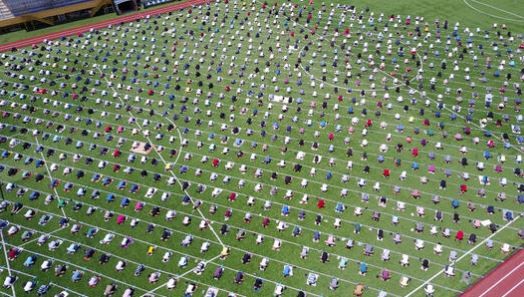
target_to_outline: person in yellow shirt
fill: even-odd
[[[225,259],[230,253],[230,249],[228,247],[224,246],[220,254],[220,258],[223,259]]]
[[[153,246],[149,246],[147,250],[147,254],[148,256],[152,256],[155,250],[155,247]]]

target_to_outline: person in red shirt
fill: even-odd
[[[468,189],[466,184],[461,184],[460,186],[460,190],[462,194],[466,193]]]
[[[419,153],[419,152],[418,148],[413,148],[412,151],[412,155],[413,157],[417,157]]]
[[[321,199],[319,199],[317,203],[317,208],[320,209],[324,208],[325,206],[325,200]]]
[[[262,222],[262,226],[265,228],[267,228],[268,227],[270,223],[270,219],[268,217],[264,217]]]
[[[334,137],[334,133],[332,132],[331,131],[328,135],[328,139],[331,141],[333,141]]]
[[[456,234],[455,239],[459,241],[462,241],[464,237],[464,232],[462,230],[458,230]]]
[[[214,159],[213,159],[212,163],[213,167],[218,167],[220,161],[218,161],[220,160],[216,158]]]
[[[237,198],[237,194],[235,192],[231,192],[229,196],[229,200],[230,202],[234,202],[236,199]]]
[[[386,168],[386,169],[383,170],[383,176],[387,178],[390,176],[390,170]]]
[[[18,255],[18,250],[15,248],[11,248],[8,253],[8,257],[10,260],[14,260]]]

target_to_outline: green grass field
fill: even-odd
[[[210,286],[219,290],[218,296],[273,296],[276,284],[287,286],[282,296],[296,296],[300,290],[309,296],[352,296],[356,284],[365,284],[364,296],[377,296],[382,290],[389,296],[424,296],[424,288],[413,291],[446,267],[450,250],[458,251],[454,277],[437,276],[432,280],[438,296],[457,296],[469,286],[460,278],[468,270],[476,280],[508,256],[500,251],[504,242],[521,249],[522,241],[516,233],[524,227],[521,218],[509,223],[503,219],[503,211],[513,210],[516,218],[524,209],[516,200],[522,177],[513,173],[523,149],[510,125],[518,126],[517,84],[522,82],[522,36],[524,27],[523,4],[518,1],[500,1],[490,7],[479,1],[405,1],[354,1],[356,17],[340,8],[323,7],[315,2],[311,23],[305,27],[309,5],[300,1],[292,16],[286,5],[277,17],[259,2],[222,3],[164,16],[70,39],[52,47],[5,54],[2,58],[1,87],[3,151],[0,176],[5,200],[12,204],[0,216],[10,224],[2,230],[5,256],[0,258],[2,280],[11,272],[19,277],[13,288],[2,288],[0,295],[23,295],[25,281],[35,278],[39,286],[51,283],[50,296],[65,290],[71,295],[101,296],[110,282],[119,286],[114,296],[122,296],[126,288],[134,288],[134,296],[184,296],[188,282],[198,284],[193,296],[204,296]],[[128,161],[135,140],[155,146],[142,163],[140,152],[133,163]],[[442,29],[440,43],[435,39],[436,19],[449,21],[449,29]],[[489,228],[473,226],[475,220],[494,222],[499,230],[493,235]],[[15,260],[6,262],[9,249],[20,246],[23,250]],[[494,95],[492,108],[484,108],[484,96],[491,87]],[[293,98],[292,103],[270,102],[270,94]],[[305,284],[309,272],[319,275],[316,287]],[[192,272],[200,260],[208,264],[201,276]],[[39,267],[44,260],[53,259],[53,268],[44,273]],[[389,270],[392,278],[386,282],[376,277],[384,268]],[[55,277],[54,266],[67,264],[67,273]],[[194,238],[190,247],[181,247],[181,240],[190,233]],[[57,239],[64,241],[54,252],[48,248],[48,242]],[[425,17],[420,24],[421,36],[416,38],[415,16]],[[452,31],[456,21],[462,44],[459,48]],[[29,255],[37,256],[36,264],[25,268],[24,262]],[[221,265],[225,272],[219,280],[213,279],[214,270]],[[170,277],[179,279],[176,287],[170,290],[165,286]],[[293,276],[283,277],[284,264],[293,266]],[[242,284],[233,283],[238,270],[246,274]],[[24,203],[20,213],[10,213],[14,202]],[[75,269],[83,272],[82,279],[74,283],[71,278]],[[96,287],[87,286],[92,275],[102,278]],[[367,244],[374,246],[374,254],[368,257],[362,252]],[[99,242],[110,232],[116,236],[108,245]],[[82,246],[75,254],[65,251],[74,242]],[[262,257],[270,259],[266,271],[258,269]],[[403,254],[410,255],[410,266],[398,264]],[[183,255],[191,259],[185,268],[176,265]],[[264,281],[259,292],[252,289],[256,277]],[[134,239],[127,249],[119,245],[126,236]],[[121,273],[114,269],[120,259],[128,264]],[[333,277],[339,280],[339,288],[330,291],[329,284]],[[337,238],[335,247],[324,244],[330,234]],[[454,233],[463,229],[466,239],[456,242]],[[220,260],[222,245],[230,248],[230,255]],[[147,276],[160,271],[160,279],[151,284]],[[414,239],[425,241],[423,250],[415,250]],[[99,264],[99,257],[105,253],[111,256],[107,264]],[[252,253],[252,262],[242,265],[243,254]],[[392,253],[389,262],[380,259],[384,249]],[[362,261],[368,265],[367,275],[358,274]],[[146,267],[140,276],[133,275],[138,263]],[[323,250],[331,254],[327,263],[319,261]],[[88,249],[96,251],[90,261],[82,258]],[[444,220],[434,221],[435,210],[443,211]],[[43,215],[53,216],[45,226],[38,223]],[[8,229],[15,224],[21,230],[9,237]],[[430,260],[427,272],[420,269],[422,259]],[[49,233],[49,240],[40,246],[37,238]],[[164,229],[173,233],[168,240],[160,240]],[[470,254],[479,254],[479,263],[473,267]],[[494,249],[486,249],[484,239],[493,239]],[[299,257],[304,246],[310,248],[307,259]],[[176,210],[176,219],[165,220],[169,210]],[[246,232],[245,240],[235,239],[240,228]],[[411,279],[406,287],[399,286],[402,276]],[[200,230],[200,220],[207,220],[211,227]],[[478,179],[486,175],[491,184],[483,186]],[[99,232],[91,238],[84,236],[93,227]],[[226,235],[219,234],[224,223],[231,228]],[[289,225],[283,232],[276,229],[280,221]],[[21,35],[5,35],[1,41],[14,40]],[[467,242],[471,233],[478,235],[474,245]],[[69,219],[67,227],[58,226],[63,216]],[[272,248],[275,238],[282,242],[278,251]],[[209,251],[201,253],[200,246],[209,241]],[[151,198],[144,197],[150,188],[158,190]],[[396,232],[403,237],[398,245],[392,239]],[[451,238],[441,236],[445,227],[451,230]],[[161,261],[166,251],[173,254],[168,262]],[[32,219],[23,218],[28,210],[36,211]],[[414,232],[415,224],[422,223],[424,232]],[[255,244],[258,233],[265,237],[263,244]],[[493,23],[506,24],[508,29],[492,28]],[[347,239],[354,239],[355,247],[346,249]],[[442,255],[434,252],[436,243],[442,244]],[[385,231],[383,241],[376,238],[378,229]],[[348,261],[346,269],[338,268],[343,257]],[[263,217],[271,220],[268,228],[262,228]],[[314,232],[321,232],[319,243],[312,240]],[[125,223],[116,224],[118,215],[126,216]],[[299,237],[291,234],[296,226],[302,229]],[[77,234],[70,231],[74,224],[82,226]],[[295,22],[300,7],[306,5],[302,16]],[[502,191],[508,198],[503,202],[496,199]],[[16,184],[14,191],[6,191],[7,183]],[[485,170],[477,170],[476,162],[484,162]],[[290,215],[282,215],[283,206],[290,207]],[[468,185],[468,192],[460,194],[461,184]],[[400,20],[389,21],[390,14],[400,15]],[[463,31],[466,27],[472,31],[471,41]],[[303,161],[295,158],[300,151],[306,153]],[[230,219],[223,218],[227,208],[233,213]],[[461,142],[453,138],[458,132],[465,137]],[[504,148],[503,134],[507,134],[509,147]],[[391,177],[383,177],[384,168],[391,170]],[[368,182],[362,188],[356,183],[363,178]],[[439,189],[440,180],[446,180],[447,188]],[[40,192],[38,199],[29,199],[32,192]],[[460,222],[452,222],[454,212],[460,216]],[[381,197],[388,198],[385,206],[378,204]],[[424,208],[425,215],[417,216],[417,208]],[[487,214],[488,205],[494,207],[495,214]],[[221,160],[217,167],[211,166],[214,158]],[[354,234],[356,224],[362,227],[360,234]],[[345,211],[335,211],[339,204],[345,205]],[[246,214],[253,216],[249,224],[244,221]],[[413,198],[412,191],[420,192],[420,199]],[[486,119],[486,128],[479,127],[481,119]],[[460,152],[462,145],[468,148],[467,155]],[[263,171],[260,177],[254,176],[258,167]],[[190,224],[182,224],[186,216],[192,219]],[[294,164],[302,164],[301,171],[294,170]],[[271,208],[263,208],[265,201],[271,201]],[[355,208],[362,208],[362,215],[355,215]],[[323,209],[318,207],[319,198],[325,202]],[[460,206],[453,208],[452,201],[458,199]],[[471,176],[467,181],[462,178],[464,171]],[[218,188],[223,191],[215,197],[212,192]],[[148,247],[155,247],[154,253],[147,255]],[[340,218],[340,229],[332,225]],[[430,231],[434,225],[438,231],[434,236]],[[369,118],[374,125],[363,127]],[[470,212],[468,201],[477,208]],[[404,25],[409,14],[412,24]],[[498,91],[507,82],[504,94]],[[120,205],[125,196],[129,205]],[[132,220],[141,221],[132,229]],[[352,36],[342,34],[347,27]],[[323,157],[316,165],[314,156]],[[392,225],[393,216],[401,222]],[[47,89],[44,95],[35,88]],[[507,178],[505,187],[498,181]],[[485,145],[492,139],[495,147]],[[38,159],[46,165],[35,166]],[[404,170],[406,179],[398,180]],[[236,192],[235,202],[228,198]],[[460,163],[465,156],[469,165]],[[255,205],[247,205],[251,196]],[[406,203],[401,211],[397,203]],[[474,97],[474,107],[467,104]],[[431,202],[438,195],[440,203]],[[418,157],[411,153],[417,147]]]

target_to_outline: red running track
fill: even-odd
[[[46,40],[52,40],[68,36],[76,35],[90,31],[92,29],[96,30],[99,29],[106,28],[110,25],[118,24],[124,22],[129,22],[144,18],[149,16],[167,13],[194,5],[198,5],[209,2],[209,0],[190,0],[159,8],[144,11],[132,14],[120,16],[115,18],[99,22],[100,23],[89,24],[68,30],[51,33],[45,35],[33,37],[5,44],[0,45],[0,52],[8,51],[14,48],[21,48],[38,44]]]
[[[520,297],[524,296],[524,250],[521,249],[483,278],[461,295],[461,297]]]

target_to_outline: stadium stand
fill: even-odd
[[[147,8],[167,3],[174,2],[174,0],[146,0],[141,2],[144,8]]]
[[[14,16],[20,16],[42,11],[50,9],[54,9],[73,5],[84,2],[91,2],[88,0],[4,0],[5,4]]]
[[[0,0],[0,20],[14,18],[14,14],[12,12],[3,0]]]
[[[43,25],[53,25],[69,18],[59,17],[78,12],[87,11],[86,16],[93,16],[104,7],[112,7],[114,1],[108,0],[0,0],[0,28],[4,29],[20,26],[26,29],[35,28],[34,24]],[[32,26],[22,26],[30,22]]]

